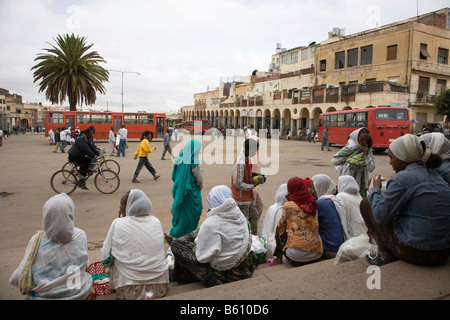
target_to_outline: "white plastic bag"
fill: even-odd
[[[353,237],[346,241],[341,245],[335,258],[334,264],[336,264],[354,260],[365,257],[369,252],[371,253],[377,250],[377,246],[371,243],[370,243],[368,235],[364,234],[354,237]]]
[[[275,233],[270,233],[268,234],[259,238],[265,238],[266,248],[266,258],[268,259],[272,258],[276,247]]]
[[[252,235],[252,240],[251,251],[255,253],[255,254],[264,253],[267,251],[264,245],[264,244],[258,236],[254,235]]]

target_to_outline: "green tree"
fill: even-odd
[[[39,93],[45,91],[46,98],[53,104],[59,104],[68,99],[71,111],[75,111],[78,104],[93,105],[96,101],[96,93],[99,92],[103,95],[106,91],[103,82],[108,82],[109,78],[109,72],[98,64],[107,62],[95,51],[87,52],[94,44],[86,45],[86,37],[65,34],[64,36],[58,35],[55,40],[56,46],[49,43],[52,49],[43,49],[47,53],[39,53],[34,61],[38,63],[30,69],[35,70],[33,74],[35,83],[39,81]]]
[[[447,122],[448,122],[450,114],[450,89],[446,89],[441,92],[440,95],[436,96],[434,100],[434,104],[437,110],[438,114],[445,115],[447,116]]]

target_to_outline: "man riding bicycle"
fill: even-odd
[[[76,138],[74,145],[69,149],[68,154],[69,155],[68,160],[75,163],[79,166],[79,170],[75,173],[80,180],[77,185],[83,189],[88,190],[85,184],[85,178],[88,172],[88,171],[92,171],[97,161],[96,156],[99,156],[100,154],[97,148],[90,143],[94,131],[92,127],[90,127],[83,132],[80,137]]]

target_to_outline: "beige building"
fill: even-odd
[[[308,127],[317,128],[319,114],[328,111],[373,107],[381,105],[395,105],[409,108],[410,118],[419,121],[415,128],[419,129],[426,123],[444,121],[443,116],[437,114],[432,102],[434,96],[450,86],[450,67],[448,63],[450,44],[450,27],[449,8],[439,10],[406,20],[347,36],[342,29],[336,28],[329,32],[327,40],[287,50],[277,44],[276,53],[272,57],[268,73],[255,70],[251,76],[233,81],[221,81],[219,89],[194,95],[195,104],[193,110],[182,108],[182,116],[184,120],[210,119],[214,125],[225,125],[232,128],[252,126],[256,129],[270,128],[283,130],[288,127],[294,135],[299,128],[305,132]]]
[[[8,129],[12,130],[17,127],[29,130],[38,128],[43,128],[45,125],[46,110],[64,110],[66,107],[44,106],[40,103],[23,103],[22,96],[15,93],[10,93],[8,90],[0,88],[0,129]]]

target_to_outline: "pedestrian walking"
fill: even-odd
[[[142,135],[140,144],[137,150],[136,150],[134,159],[136,160],[139,156],[139,161],[134,174],[132,181],[134,183],[140,183],[137,178],[144,165],[153,176],[155,181],[161,176],[156,173],[156,171],[148,159],[148,154],[153,152],[157,149],[154,147],[150,148],[149,144],[149,140],[151,137],[151,131],[145,131]]]
[[[109,133],[109,139],[110,155],[113,156],[115,152],[116,148],[116,139],[113,126],[110,130]]]
[[[128,130],[124,127],[126,126],[122,125],[121,129],[118,130],[117,136],[119,140],[119,144],[117,152],[117,157],[120,157],[120,153],[122,153],[122,156],[125,157],[125,151],[127,142],[127,138]]]
[[[166,152],[170,152],[169,153],[172,158],[172,150],[170,144],[170,137],[169,130],[168,128],[164,137],[164,149],[161,158],[161,160],[165,160],[165,156]]]
[[[323,132],[322,143],[321,147],[321,151],[323,151],[323,150],[326,145],[327,150],[330,151],[331,151],[329,144],[329,138],[328,140],[329,134],[328,127],[325,127],[324,131]]]
[[[57,130],[55,134],[55,142],[56,146],[54,151],[52,152],[57,153],[58,149],[62,148],[61,147],[61,141],[60,136],[61,128],[57,128]]]
[[[60,132],[60,138],[61,146],[60,151],[63,153],[65,153],[65,149],[67,145],[66,136],[66,134],[65,127],[63,127]]]

